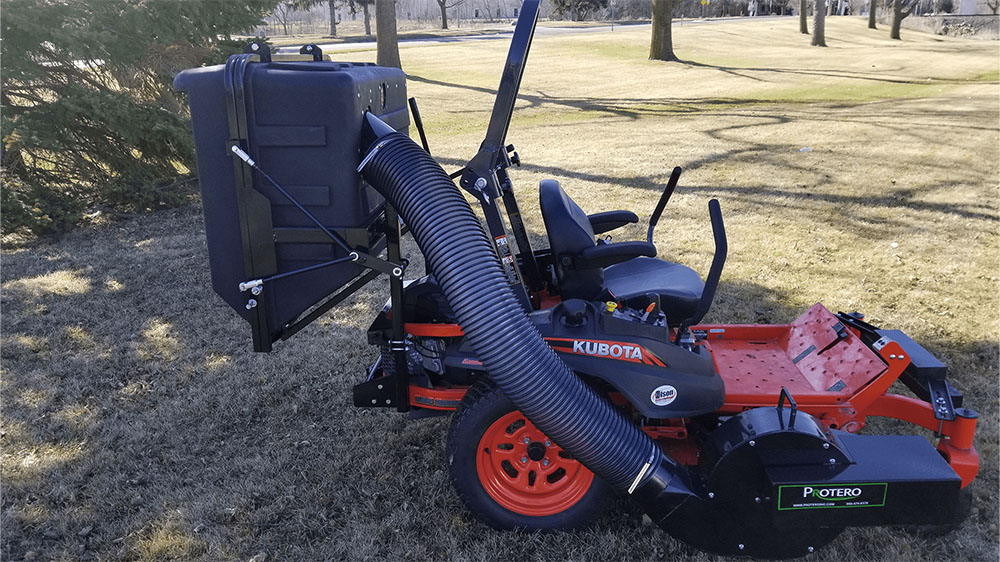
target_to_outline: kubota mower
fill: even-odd
[[[316,45],[303,46],[299,56],[280,56],[257,42],[222,66],[185,70],[174,83],[190,97],[214,289],[251,324],[255,351],[270,351],[273,343],[290,337],[383,272],[389,277],[390,299],[367,333],[380,355],[354,390],[355,406],[392,408],[415,417],[453,413],[445,455],[456,490],[468,509],[494,528],[555,531],[583,526],[599,513],[609,493],[625,494],[673,537],[710,552],[770,558],[802,556],[831,541],[847,526],[953,524],[962,490],[976,476],[979,460],[973,444],[977,415],[946,380],[946,366],[902,332],[871,326],[860,313],[833,313],[818,304],[787,325],[704,325],[728,252],[720,204],[708,201],[716,252],[706,279],[684,265],[656,258],[653,230],[680,178],[676,167],[650,219],[647,241],[611,242],[596,237],[639,219],[630,210],[586,214],[555,181],[542,181],[538,198],[550,247],[531,248],[508,172],[520,159],[505,141],[538,11],[538,0],[523,1],[485,140],[467,166],[449,176],[431,156],[413,99],[407,112],[405,77],[399,69],[328,61]],[[936,447],[919,435],[859,435],[871,416],[898,418],[934,432]],[[411,234],[427,262],[423,276],[410,271],[399,245],[404,235]],[[479,201],[485,223],[475,214],[459,187]],[[407,136],[411,114],[424,146]],[[898,379],[913,396],[887,392]]]

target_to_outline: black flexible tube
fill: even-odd
[[[436,161],[405,135],[394,131],[375,117],[367,115],[362,145],[367,154],[360,170],[366,180],[392,204],[409,227],[475,351],[492,378],[529,419],[566,450],[619,491],[641,490],[647,498],[657,498],[669,487],[676,504],[691,493],[674,474],[679,468],[664,455],[653,441],[578,378],[544,341],[522,310],[509,286],[491,244],[468,203]],[[667,513],[657,513],[655,519],[658,523]]]

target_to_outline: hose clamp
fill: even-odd
[[[370,150],[362,160],[356,170],[359,174],[363,170],[368,163],[372,160],[379,150],[389,143],[393,139],[387,139],[379,142]]]
[[[631,495],[638,486],[643,477],[644,477],[652,465],[655,458],[655,444],[654,449],[649,458],[640,471],[628,489],[627,493]]]

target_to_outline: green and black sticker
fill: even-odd
[[[885,505],[885,500],[887,487],[887,483],[860,483],[856,484],[812,484],[780,485],[778,495],[778,510],[784,510],[835,508],[881,507]]]

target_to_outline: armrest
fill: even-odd
[[[644,241],[630,241],[617,243],[601,244],[583,250],[574,262],[575,269],[602,268],[627,261],[641,256],[656,257],[656,249],[654,245]]]
[[[627,224],[639,222],[636,214],[630,211],[621,210],[597,213],[588,215],[591,226],[595,234],[601,234],[621,227]]]

